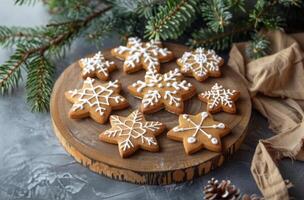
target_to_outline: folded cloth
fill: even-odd
[[[282,177],[277,166],[277,161],[285,157],[289,157],[299,160],[304,160],[304,152],[302,147],[304,136],[304,50],[304,33],[289,35],[281,31],[266,32],[266,36],[271,42],[271,55],[254,60],[250,60],[246,55],[245,50],[249,43],[239,43],[233,44],[229,57],[228,65],[241,76],[250,93],[254,107],[263,115],[267,118],[271,129],[276,135],[268,139],[260,140],[256,148],[251,167],[251,171],[256,182],[265,199],[270,200],[282,200],[289,199],[288,188],[291,184],[286,183]]]

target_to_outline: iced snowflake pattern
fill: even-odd
[[[70,94],[72,98],[75,98],[75,101],[72,107],[72,111],[83,110],[85,107],[86,104],[101,116],[103,116],[106,110],[110,109],[113,104],[125,103],[126,101],[127,100],[118,94],[119,90],[119,84],[117,80],[108,82],[104,84],[94,84],[95,80],[89,77],[84,81],[84,85],[82,89],[77,89],[69,91],[68,92],[69,96]]]
[[[185,52],[182,57],[177,60],[178,65],[179,64],[181,68],[181,72],[189,75],[191,74],[196,80],[201,81],[202,81],[208,78],[208,76],[216,77],[220,76],[220,68],[219,68],[222,63],[223,59],[216,54],[213,50],[209,50],[202,48],[198,48],[193,52]]]
[[[207,106],[208,110],[216,109],[220,107],[226,107],[234,109],[235,108],[235,104],[234,102],[239,96],[239,92],[235,90],[227,89],[226,90],[223,86],[216,83],[211,89],[210,91],[206,91],[201,93],[199,96],[200,99],[204,101],[207,101]]]
[[[219,143],[219,142],[217,138],[212,136],[212,134],[206,132],[206,129],[223,129],[225,128],[225,124],[221,123],[210,125],[203,125],[203,124],[205,120],[208,116],[208,113],[206,112],[202,112],[201,114],[201,118],[199,123],[195,123],[189,116],[189,115],[184,114],[182,117],[187,121],[189,122],[190,126],[184,127],[175,127],[174,126],[173,131],[177,133],[187,131],[193,131],[193,134],[187,138],[187,142],[190,144],[196,143],[197,141],[197,134],[202,134],[208,138],[211,142],[211,143],[215,145]]]
[[[142,98],[143,113],[147,109],[164,104],[166,108],[172,107],[176,110],[180,110],[182,113],[182,106],[184,98],[190,98],[195,92],[194,86],[190,82],[189,84],[186,80],[182,80],[182,75],[178,69],[174,69],[164,74],[160,74],[155,71],[147,71],[145,77],[145,81],[138,81],[129,86],[129,89],[132,94],[138,97]]]
[[[202,112],[195,115],[191,115],[185,114],[179,116],[179,125],[170,130],[167,134],[169,138],[174,140],[183,142],[185,150],[187,154],[191,154],[203,148],[210,149],[208,150],[219,152],[221,151],[221,138],[230,132],[228,126],[221,122],[214,121],[210,115],[206,112]]]
[[[80,62],[82,66],[82,75],[84,78],[91,77],[92,77],[96,75],[99,79],[103,80],[107,80],[109,77],[109,72],[110,72],[116,68],[116,67],[113,61],[109,61],[105,59],[104,55],[100,52],[98,52],[92,57],[86,58],[82,58],[80,61]]]
[[[138,37],[132,37],[128,39],[127,46],[120,46],[117,48],[113,49],[114,55],[125,60],[124,67],[126,72],[134,72],[140,70],[133,70],[137,67],[141,65],[145,70],[154,70],[159,71],[160,66],[160,62],[167,62],[173,58],[172,52],[165,48],[161,48],[161,42],[152,41],[144,43]]]
[[[155,136],[162,132],[164,128],[164,126],[162,123],[154,121],[145,121],[143,114],[137,110],[133,112],[127,117],[122,117],[114,115],[111,116],[110,120],[112,128],[103,132],[100,136],[100,140],[106,141],[109,139],[118,143],[120,152],[123,158],[125,156],[125,151],[132,149],[135,151],[141,146],[153,146],[158,149],[158,145]]]

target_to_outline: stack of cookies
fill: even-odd
[[[128,39],[127,45],[112,49],[111,55],[123,61],[123,69],[126,74],[135,73],[141,70],[146,70],[144,81],[139,80],[127,86],[129,93],[141,100],[141,104],[127,116],[111,115],[112,110],[126,109],[129,105],[128,100],[120,94],[122,84],[117,80],[110,80],[111,72],[118,69],[114,62],[106,60],[101,51],[91,57],[80,59],[79,64],[82,69],[81,75],[84,80],[82,88],[65,92],[66,99],[73,103],[69,113],[69,118],[76,119],[89,117],[98,123],[103,124],[110,122],[111,128],[103,132],[98,136],[101,141],[118,145],[120,156],[125,159],[139,149],[156,152],[160,149],[156,137],[166,131],[166,125],[158,121],[146,121],[144,115],[154,113],[164,109],[179,116],[179,125],[167,131],[167,138],[182,142],[186,153],[190,155],[204,148],[208,150],[218,152],[222,152],[221,138],[230,133],[230,128],[226,124],[213,120],[212,114],[222,111],[233,114],[237,111],[235,101],[240,97],[240,91],[228,89],[217,83],[208,90],[198,94],[198,98],[206,104],[206,110],[190,116],[184,108],[184,102],[196,96],[196,88],[191,83],[184,80],[183,75],[192,77],[201,83],[209,77],[221,77],[221,68],[225,61],[212,50],[198,48],[191,52],[185,52],[176,62],[176,68],[164,74],[160,73],[161,63],[172,61],[175,57],[171,51],[163,47],[161,42],[157,41],[142,42],[139,38],[133,37]]]

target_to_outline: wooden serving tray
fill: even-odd
[[[222,78],[210,78],[201,83],[190,77],[185,79],[193,84],[196,88],[198,93],[209,89],[217,82],[228,88],[240,90],[241,95],[237,103],[237,114],[230,114],[222,112],[213,115],[215,120],[224,122],[232,129],[232,133],[222,138],[223,152],[219,153],[212,152],[204,149],[194,154],[189,156],[185,154],[182,143],[170,140],[166,136],[166,132],[157,138],[161,151],[156,153],[139,150],[129,158],[122,159],[119,154],[117,145],[110,144],[99,141],[98,136],[100,133],[110,127],[109,123],[102,125],[95,122],[90,118],[79,120],[69,119],[68,112],[72,104],[67,101],[64,96],[64,92],[71,89],[80,88],[83,81],[80,76],[80,68],[77,61],[68,67],[62,74],[57,81],[54,87],[51,99],[51,115],[55,133],[59,140],[65,148],[77,161],[91,170],[98,173],[117,180],[126,181],[139,184],[168,184],[191,180],[196,177],[201,176],[222,165],[223,161],[233,154],[240,146],[245,136],[251,113],[251,103],[249,95],[240,77],[227,66],[222,67]],[[122,69],[123,62],[116,59],[111,56],[109,49],[103,52],[107,60],[113,60],[118,66],[118,70],[110,74],[112,80],[118,79],[122,85],[122,90],[121,94],[126,97],[131,106],[127,109],[111,113],[126,116],[138,107],[141,101],[128,93],[127,86],[139,79],[143,80],[145,72],[144,70],[131,74],[125,74]],[[169,130],[178,124],[178,116],[163,110],[152,114],[145,115],[147,120],[164,122]],[[194,114],[206,110],[206,104],[198,100],[197,95],[191,99],[185,102],[185,113]],[[188,48],[179,44],[166,43],[165,46],[175,53],[174,54],[178,59]],[[177,67],[176,60],[161,65],[161,72],[163,73]]]

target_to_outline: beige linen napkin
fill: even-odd
[[[289,199],[288,192],[288,188],[290,185],[285,182],[281,175],[276,162],[284,157],[289,157],[300,160],[304,160],[304,152],[302,147],[304,136],[304,124],[303,120],[304,112],[303,113],[304,104],[304,33],[292,35],[288,35],[281,31],[267,32],[267,37],[271,40],[272,48],[272,54],[256,60],[249,60],[245,53],[245,49],[248,43],[240,43],[234,44],[231,50],[228,65],[236,71],[243,79],[250,93],[254,107],[259,111],[268,119],[270,127],[276,135],[268,139],[260,140],[257,146],[252,162],[251,170],[255,180],[266,200],[282,200]]]

